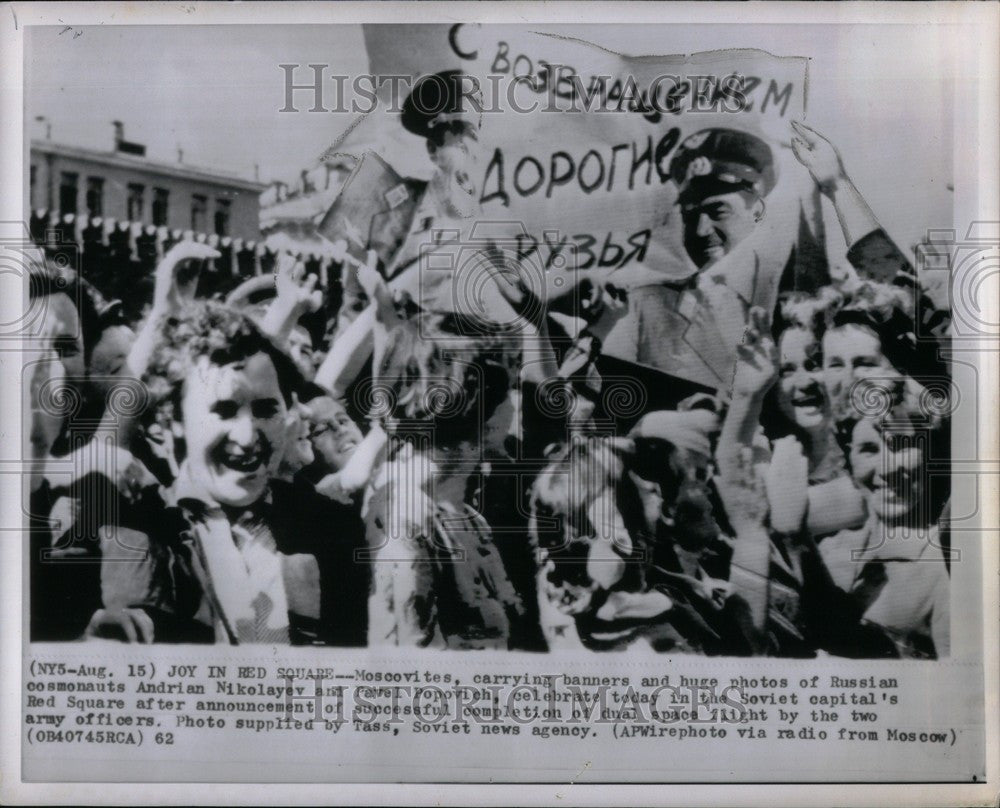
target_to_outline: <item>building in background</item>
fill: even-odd
[[[174,244],[185,238],[205,242],[220,251],[220,256],[200,278],[199,292],[208,296],[224,293],[247,276],[261,272],[260,196],[267,185],[234,175],[185,164],[181,149],[176,164],[147,159],[145,146],[125,139],[124,125],[115,121],[112,148],[106,152],[50,140],[51,128],[46,126],[46,138],[31,140],[29,185],[30,235],[58,265],[75,269],[107,298],[121,300],[128,316],[137,318],[152,297],[153,271],[158,260]]]
[[[65,215],[88,219],[100,218],[217,236],[253,240],[259,239],[259,198],[266,185],[233,175],[184,164],[159,162],[146,158],[144,146],[124,140],[124,127],[116,121],[113,149],[105,152],[46,140],[32,139],[30,165],[30,208],[34,213],[45,212],[50,223],[64,220]]]
[[[31,237],[60,265],[73,267],[109,300],[120,300],[130,318],[139,317],[151,298],[154,265],[172,245],[185,238],[208,243],[222,254],[199,280],[199,295],[221,297],[252,276],[272,273],[279,252],[288,251],[303,258],[309,271],[318,273],[334,308],[339,305],[340,271],[336,248],[317,233],[317,226],[339,193],[355,162],[347,157],[332,158],[301,171],[296,183],[274,182],[268,184],[184,163],[180,149],[176,164],[148,159],[145,146],[126,140],[123,124],[115,121],[112,149],[103,151],[53,141],[47,125],[45,138],[31,140],[29,191]]]

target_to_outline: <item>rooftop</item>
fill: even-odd
[[[267,186],[263,183],[245,179],[235,174],[212,169],[208,169],[182,163],[166,163],[116,151],[103,151],[64,144],[42,139],[31,139],[31,151],[88,160],[124,169],[139,169],[149,172],[176,178],[213,183],[256,193],[262,192]]]

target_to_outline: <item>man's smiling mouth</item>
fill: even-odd
[[[812,392],[810,393],[803,393],[796,396],[792,399],[793,406],[802,408],[811,407],[820,408],[823,403],[823,396],[818,392]]]

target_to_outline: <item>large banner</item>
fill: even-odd
[[[790,121],[805,114],[807,58],[775,56],[755,50],[730,50],[678,56],[622,56],[564,35],[567,27],[440,25],[369,25],[364,32],[373,76],[418,76],[456,69],[478,80],[483,110],[481,140],[484,146],[478,188],[484,220],[523,222],[527,231],[520,241],[548,268],[619,268],[642,265],[672,278],[689,276],[694,270],[683,248],[676,186],[668,176],[671,157],[688,137],[712,128],[746,131],[763,138],[771,147],[777,184],[766,196],[767,213],[746,250],[783,264],[800,233],[800,197],[811,198],[812,186],[790,153]],[[386,78],[379,92],[380,107],[336,147],[347,152],[360,144],[378,153],[403,175],[426,176],[432,168],[415,136],[403,129],[399,112],[405,91]]]
[[[414,79],[447,71],[461,71],[461,91],[480,114],[479,147],[470,182],[476,206],[448,224],[452,242],[473,246],[486,234],[513,258],[551,280],[557,274],[582,270],[625,289],[667,283],[681,284],[697,275],[722,280],[746,303],[773,311],[780,285],[811,289],[827,278],[818,199],[812,182],[790,150],[791,121],[804,117],[807,86],[807,60],[750,50],[728,50],[676,56],[623,56],[566,35],[567,28],[459,25],[365,26],[365,39],[378,103],[363,111],[330,150],[331,154],[376,152],[402,177],[430,178],[436,169],[419,135],[403,126],[403,113]],[[737,183],[748,170],[756,198],[754,218],[734,237],[698,234],[700,214],[686,212],[679,195],[689,182],[731,170],[724,178]],[[668,357],[661,361],[656,345],[609,352],[718,387],[728,378],[735,345],[711,323],[698,338],[705,344],[716,343],[722,353],[693,375]],[[480,284],[460,275],[461,260],[451,256],[439,264],[457,268],[453,282],[475,286],[473,293],[450,294],[452,300],[483,294]],[[407,262],[416,263],[417,249],[400,249]]]

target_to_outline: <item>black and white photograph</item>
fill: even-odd
[[[610,6],[559,4],[529,20],[490,4],[324,4],[236,6],[208,3],[153,11],[122,4],[12,4],[7,34],[21,42],[22,99],[3,98],[21,149],[4,148],[5,203],[0,248],[6,290],[2,381],[21,418],[5,418],[5,511],[5,581],[20,580],[20,597],[3,596],[21,683],[15,706],[21,776],[26,781],[457,782],[985,783],[990,668],[996,664],[996,422],[997,315],[996,68],[977,74],[997,8],[956,2],[924,19],[897,4],[849,4],[851,23],[820,2],[817,21],[761,3],[767,21],[731,4],[651,4],[617,20]]]

